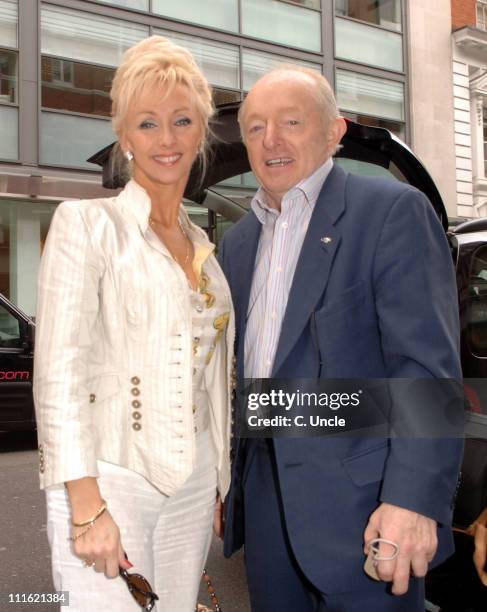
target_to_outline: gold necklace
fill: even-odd
[[[174,260],[180,265],[184,267],[188,264],[190,256],[190,240],[179,218],[178,223],[182,234],[185,239],[186,245],[186,250],[185,257],[183,262],[180,261],[178,257],[169,250]],[[149,223],[152,227],[157,224],[164,225],[164,223],[156,219],[149,215]]]

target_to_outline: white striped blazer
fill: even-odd
[[[150,200],[146,191],[132,180],[116,198],[64,202],[57,208],[51,224],[40,267],[34,373],[34,396],[39,439],[41,488],[88,476],[98,476],[96,459],[114,463],[138,472],[165,494],[173,494],[192,472],[195,458],[195,445],[192,408],[192,351],[189,295],[164,247],[148,227]],[[218,455],[218,489],[223,498],[229,488],[230,472],[229,454],[231,375],[234,338],[234,317],[231,311],[226,332],[205,372],[205,382],[209,395],[212,433]],[[210,274],[219,276],[231,303],[229,287],[212,254],[208,262]],[[181,211],[182,221],[206,239],[204,231],[191,223],[185,211]]]

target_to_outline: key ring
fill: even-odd
[[[389,561],[393,560],[398,556],[399,552],[399,545],[392,541],[384,538],[373,538],[369,543],[370,548],[373,554],[374,564],[378,563],[380,561]],[[387,544],[391,546],[395,549],[392,555],[387,556],[379,555],[379,547],[380,543]]]

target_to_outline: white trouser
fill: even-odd
[[[216,492],[216,457],[210,431],[206,430],[196,436],[197,448],[195,470],[175,496],[168,497],[162,494],[143,477],[133,471],[105,462],[99,462],[100,475],[98,482],[102,497],[106,500],[110,513],[120,529],[122,545],[134,567],[129,571],[145,576],[160,599],[153,611],[162,612],[194,612],[202,572],[211,541],[211,532]],[[107,579],[105,575],[83,566],[80,558],[74,555],[68,538],[71,532],[69,504],[65,488],[46,489],[47,507],[47,531],[52,554],[53,581],[56,590],[69,591],[69,612],[105,611],[132,612],[140,610],[122,578]]]

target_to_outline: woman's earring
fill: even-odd
[[[134,158],[134,157],[132,153],[133,152],[127,151],[125,155],[126,155],[127,162],[128,160],[129,162],[133,160]]]

